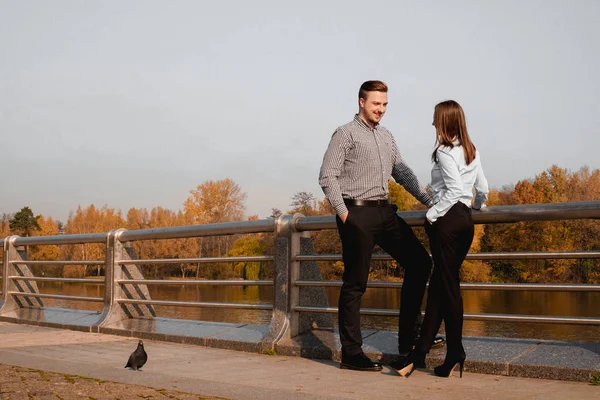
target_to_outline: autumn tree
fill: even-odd
[[[273,208],[271,209],[271,213],[269,217],[270,218],[277,219],[283,214],[281,210],[277,208]]]
[[[106,205],[99,209],[92,204],[84,209],[80,205],[75,212],[70,214],[64,229],[66,234],[80,234],[106,232],[124,225],[124,221],[121,215],[121,211],[110,208]],[[83,260],[104,260],[105,256],[105,244],[95,243],[85,243],[83,244],[65,246],[66,259]],[[80,265],[82,266],[64,267],[64,274],[69,275],[82,277],[87,275],[87,265]],[[98,265],[95,272],[100,275],[103,267]]]
[[[29,259],[34,260],[40,260],[55,261],[61,259],[61,247],[56,245],[40,245],[36,246],[31,246],[29,253]],[[38,236],[53,236],[58,234],[60,221],[56,221],[51,217],[46,218],[41,215],[38,220],[40,230],[34,233]],[[60,271],[63,266],[51,265],[45,265],[41,266],[34,266],[34,274],[39,275],[60,276]]]
[[[137,241],[133,242],[134,249],[140,259],[166,259],[189,258],[196,257],[197,251],[197,241],[192,238],[184,238],[180,239],[160,239]],[[189,225],[194,224],[190,216],[188,216],[181,211],[176,212],[162,207],[154,207],[149,213],[147,209],[139,209],[133,208],[127,211],[127,219],[125,226],[129,229],[147,229]],[[152,264],[152,269],[148,275],[155,277],[163,277],[178,274],[185,278],[193,268],[190,263],[183,263],[176,264]]]
[[[318,204],[316,199],[312,193],[303,191],[299,191],[301,192],[296,192],[292,198],[292,201],[290,205],[293,208],[287,213],[291,214],[300,213],[306,216],[317,215],[318,213]]]
[[[10,221],[14,216],[14,214],[2,213],[0,216],[0,238],[4,238],[9,236],[11,235],[10,228]]]
[[[487,225],[481,243],[482,251],[530,251],[543,252],[597,249],[598,242],[595,235],[599,230],[598,221],[542,221]],[[600,175],[598,171],[591,172],[586,167],[575,173],[571,173],[554,165],[532,179],[519,181],[513,189],[509,188],[499,193],[498,200],[503,204],[530,204],[557,203],[571,201],[597,200],[600,189]],[[499,260],[490,262],[493,280],[500,281],[535,282],[597,282],[599,267],[591,260],[527,260],[511,261]]]
[[[396,205],[398,207],[398,211],[406,211],[414,209],[418,202],[405,188],[394,181],[390,180],[388,184],[389,191],[389,195],[388,197],[391,203]]]
[[[184,202],[185,217],[191,224],[204,224],[237,221],[241,221],[244,217],[246,195],[233,180],[227,178],[222,180],[212,181],[206,181],[195,189],[190,191],[190,195]],[[229,236],[197,238],[197,252],[196,257],[219,257],[225,255],[231,247],[234,239]],[[206,273],[215,274],[215,266],[204,265]],[[196,273],[199,277],[201,267],[198,263]]]
[[[210,180],[205,182],[194,190],[190,190],[190,196],[184,201],[184,210],[193,217],[195,223],[200,224],[223,222],[238,221],[243,220],[245,208],[244,202],[247,196],[233,180],[226,178],[226,179],[214,181]]]

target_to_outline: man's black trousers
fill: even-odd
[[[401,304],[399,316],[399,352],[406,352],[412,349],[414,338],[414,327],[420,312],[426,285],[432,266],[431,258],[408,224],[396,214],[397,208],[393,205],[388,204],[379,206],[360,206],[348,205],[349,214],[344,224],[337,216],[337,224],[342,244],[344,266],[343,283],[339,300],[339,326],[343,357],[361,353],[362,339],[360,324],[360,314],[361,300],[367,286],[372,252],[376,244],[393,257],[404,270],[404,280],[401,295]]]

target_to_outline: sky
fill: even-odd
[[[267,218],[273,207],[288,211],[293,194],[302,190],[324,198],[317,179],[323,155],[334,130],[352,119],[357,110],[357,91],[363,81],[379,78],[389,84],[388,109],[381,123],[392,131],[402,155],[424,185],[429,182],[435,134],[431,124],[434,105],[449,98],[458,101],[465,110],[470,135],[481,154],[483,167],[491,186],[499,188],[539,174],[554,164],[576,172],[580,167],[600,168],[597,154],[600,143],[600,4],[597,0],[395,1],[246,1],[120,0],[88,1],[0,0],[0,213],[11,213],[29,205],[35,213],[66,221],[70,212],[90,204],[120,209],[163,207],[179,211],[190,191],[206,181],[232,178],[247,195],[246,214]]]

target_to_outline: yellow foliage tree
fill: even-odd
[[[408,211],[414,209],[418,202],[405,188],[391,179],[388,184],[389,191],[389,195],[388,197],[391,203],[396,205],[398,207],[398,211]]]
[[[239,185],[229,178],[215,181],[209,179],[195,189],[190,191],[190,196],[184,201],[185,221],[192,224],[205,224],[238,221],[244,220],[245,203],[244,203],[247,196],[241,189]],[[220,257],[226,254],[233,244],[233,239],[229,236],[207,237],[197,239],[197,257]],[[225,266],[221,264],[213,266],[206,265],[204,273],[209,278],[221,275],[219,269]],[[197,265],[196,275],[200,276],[200,264]]]
[[[32,246],[29,250],[29,259],[34,260],[38,260],[53,261],[60,260],[61,256],[61,250],[60,246],[54,245],[45,245],[41,246]],[[55,221],[52,217],[45,218],[42,214],[38,220],[40,230],[35,232],[35,236],[53,236],[59,234],[59,222]],[[47,274],[52,276],[57,275],[61,267],[59,266],[48,265],[46,266],[41,266],[38,268],[34,268],[36,276],[38,274],[38,270],[41,275],[45,275]]]
[[[596,239],[600,229],[598,221],[548,221],[546,222],[522,222],[511,224],[488,225],[481,240],[482,250],[487,251],[567,251],[596,249],[600,242]],[[499,196],[500,204],[536,204],[574,201],[597,200],[600,193],[600,172],[596,170],[592,172],[585,168],[573,173],[554,165],[533,179],[519,181],[511,192],[508,188]],[[501,281],[546,282],[598,282],[600,268],[591,260],[523,260],[514,262],[498,261],[491,262],[493,280]]]
[[[124,226],[124,221],[121,214],[121,211],[110,208],[106,205],[99,209],[93,203],[84,209],[79,205],[75,213],[71,213],[65,226],[65,234],[78,234],[107,232],[113,229]],[[66,253],[67,258],[73,260],[105,260],[105,244],[93,243],[82,244],[67,246]],[[66,276],[87,276],[88,272],[86,264],[79,266],[65,266],[63,274]],[[101,274],[102,266],[98,264],[96,272],[98,276]]]

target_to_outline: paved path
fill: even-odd
[[[164,342],[145,341],[145,347],[149,355],[149,361],[142,371],[136,372],[123,368],[129,355],[136,347],[137,339],[99,334],[0,322],[0,364],[11,365],[53,372],[91,377],[103,380],[233,399],[267,400],[272,399],[426,399],[434,398],[455,399],[600,399],[600,387],[584,383],[521,378],[467,373],[460,380],[457,376],[446,379],[434,377],[428,371],[417,371],[408,379],[399,377],[386,368],[380,373],[340,370],[335,362],[283,356],[273,356]]]

